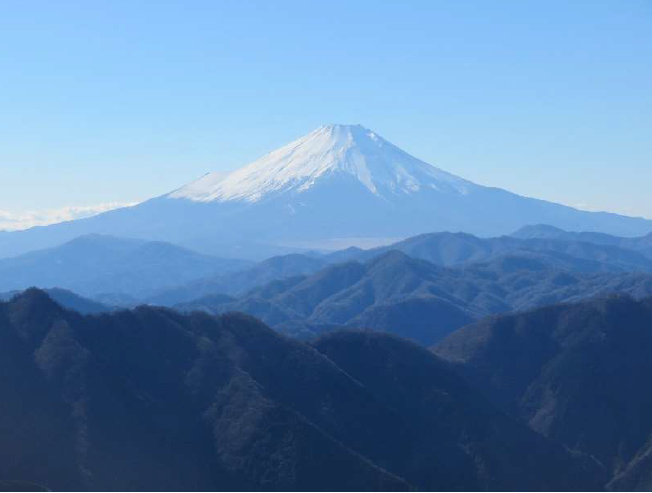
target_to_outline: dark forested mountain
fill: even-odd
[[[209,275],[241,269],[251,265],[246,261],[222,259],[199,254],[167,243],[118,238],[96,235],[91,235],[78,238],[59,247],[33,252],[10,259],[0,259],[0,290],[24,289],[33,286],[45,288],[56,287],[69,289],[83,295],[92,295],[115,292],[142,297],[168,286],[173,286]]]
[[[458,490],[463,483],[463,489],[471,491],[499,489],[510,490],[512,484],[538,483],[537,489],[555,488],[555,481],[572,481],[563,471],[557,470],[558,477],[541,477],[531,468],[535,464],[563,464],[565,458],[552,448],[540,452],[539,437],[532,436],[519,438],[522,430],[496,413],[494,408],[463,384],[461,379],[424,348],[390,335],[356,331],[339,331],[322,337],[314,343],[314,347],[365,387],[381,405],[391,409],[404,424],[400,428],[400,435],[410,444],[403,450],[395,450],[402,469],[404,476],[421,478],[412,483],[423,491],[444,480],[447,489]],[[465,477],[467,468],[482,471],[478,476]],[[529,451],[517,459],[518,451],[523,445]],[[598,476],[593,479],[600,481],[600,470],[591,468]],[[429,460],[434,456],[438,457],[436,461]],[[507,483],[501,478],[510,478]]]
[[[334,335],[316,342],[313,347],[282,336],[246,315],[231,314],[217,318],[199,313],[184,315],[169,310],[149,307],[86,317],[59,307],[44,292],[32,289],[0,306],[0,390],[4,402],[0,420],[0,477],[61,490],[408,490],[594,490],[605,481],[604,471],[594,462],[557,446],[495,408],[428,351],[389,336],[356,333]]]
[[[652,295],[652,275],[635,273],[601,273],[577,272],[577,265],[593,265],[592,261],[585,261],[555,254],[530,253],[493,256],[490,261],[452,269],[435,265],[426,261],[412,258],[398,251],[390,251],[364,263],[352,261],[330,266],[310,276],[300,276],[274,282],[251,291],[234,301],[217,298],[214,302],[206,298],[177,306],[187,312],[194,309],[217,313],[234,310],[251,314],[280,330],[301,337],[310,337],[327,330],[344,326],[388,331],[427,345],[433,344],[454,330],[489,314],[519,310],[562,301],[570,301],[613,292],[627,292],[639,298]]]
[[[532,225],[521,228],[511,235],[514,237],[524,239],[554,239],[570,241],[579,241],[581,242],[615,246],[639,252],[652,259],[652,233],[645,236],[632,238],[615,236],[603,233],[591,232],[574,232],[566,231],[562,229],[547,225]]]
[[[652,488],[652,464],[650,457],[652,438],[652,395],[649,376],[652,372],[652,298],[639,301],[620,295],[573,304],[547,307],[520,314],[490,318],[455,332],[435,348],[436,354],[454,363],[463,374],[497,404],[510,413],[527,421],[533,429],[570,448],[590,454],[617,476],[611,484],[613,489],[646,490]]]

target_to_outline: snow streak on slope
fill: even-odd
[[[465,194],[476,185],[432,166],[413,157],[369,130],[359,125],[326,125],[301,138],[226,176],[216,173],[210,173],[168,195],[171,198],[183,198],[201,202],[240,200],[250,202],[257,202],[270,196],[289,191],[300,193],[313,187],[319,180],[334,176],[341,175],[355,178],[373,194],[388,199],[393,195],[414,193],[428,188],[447,193]]]

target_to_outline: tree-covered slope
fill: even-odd
[[[321,490],[487,489],[595,489],[602,478],[592,462],[569,454],[502,414],[444,367],[435,356],[402,341],[380,338],[378,344],[386,350],[377,364],[356,336],[334,348],[323,342],[314,347],[283,337],[254,319],[237,313],[215,318],[201,313],[183,315],[169,310],[146,307],[109,314],[83,316],[60,307],[39,290],[30,290],[0,306],[0,389],[5,403],[0,418],[0,479],[27,481],[57,490]],[[384,368],[373,379],[352,366],[348,358],[358,352],[359,359]],[[446,416],[448,426],[434,424],[429,414]],[[518,464],[522,473],[515,474],[511,464]],[[415,381],[414,388],[396,384]],[[338,352],[350,343],[344,358]]]
[[[593,456],[617,475],[624,472],[630,477],[622,477],[616,482],[629,488],[648,488],[652,485],[641,471],[649,471],[649,441],[652,436],[652,397],[648,377],[652,372],[652,299],[636,301],[626,296],[613,296],[579,303],[547,307],[520,314],[489,318],[455,332],[435,348],[435,353],[453,363],[478,388],[504,409],[528,422],[532,428],[560,443]],[[632,477],[641,478],[642,484]]]

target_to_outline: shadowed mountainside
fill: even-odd
[[[340,334],[320,341],[314,347],[283,337],[249,316],[232,314],[217,318],[198,313],[188,316],[164,309],[146,308],[87,317],[61,308],[40,291],[31,289],[0,307],[0,389],[5,403],[0,419],[2,454],[0,477],[31,482],[57,490],[402,490],[410,488],[442,490],[565,490],[598,489],[605,476],[593,462],[563,450],[499,411],[456,376],[433,355],[414,345],[382,334]],[[372,367],[359,366],[366,359]]]
[[[652,487],[652,464],[649,457],[652,438],[652,396],[648,379],[652,371],[652,297],[639,301],[620,295],[573,304],[551,306],[519,314],[489,318],[455,332],[434,348],[435,353],[449,361],[477,388],[482,390],[491,400],[513,415],[525,420],[536,431],[575,450],[580,450],[596,458],[617,476],[610,486],[615,489],[648,490]]]

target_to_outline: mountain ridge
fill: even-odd
[[[257,317],[281,332],[306,339],[342,327],[365,328],[390,332],[430,346],[460,327],[491,314],[522,310],[557,302],[570,301],[617,292],[627,292],[639,298],[652,295],[652,274],[632,272],[584,272],[572,270],[579,260],[570,257],[561,259],[536,252],[519,252],[491,258],[484,262],[452,267],[436,265],[424,259],[414,258],[394,249],[362,262],[352,260],[328,266],[312,274],[280,279],[253,289],[234,299],[221,296],[213,300],[205,296],[193,301],[177,304],[175,308],[184,311],[200,310],[215,314],[238,310]]]
[[[0,392],[5,402],[0,418],[2,430],[0,476],[35,482],[55,491],[288,491],[519,490],[596,490],[608,479],[600,466],[534,433],[523,424],[505,415],[455,374],[437,356],[410,343],[378,334],[342,334],[313,346],[280,335],[251,317],[235,313],[215,318],[202,314],[183,315],[167,309],[144,307],[111,314],[84,316],[61,308],[42,291],[31,289],[7,303],[0,302]],[[398,379],[419,381],[418,391],[408,400],[400,385],[390,383]],[[363,357],[383,371],[376,374],[355,363]],[[418,421],[411,417],[411,409],[421,409]]]
[[[71,290],[86,296],[114,292],[143,297],[166,286],[170,288],[185,281],[189,282],[207,275],[233,271],[250,266],[251,262],[234,259],[225,259],[201,254],[179,246],[164,242],[91,234],[78,237],[59,246],[30,252],[13,258],[0,259],[0,291],[25,289],[32,286],[43,288],[57,287]]]

